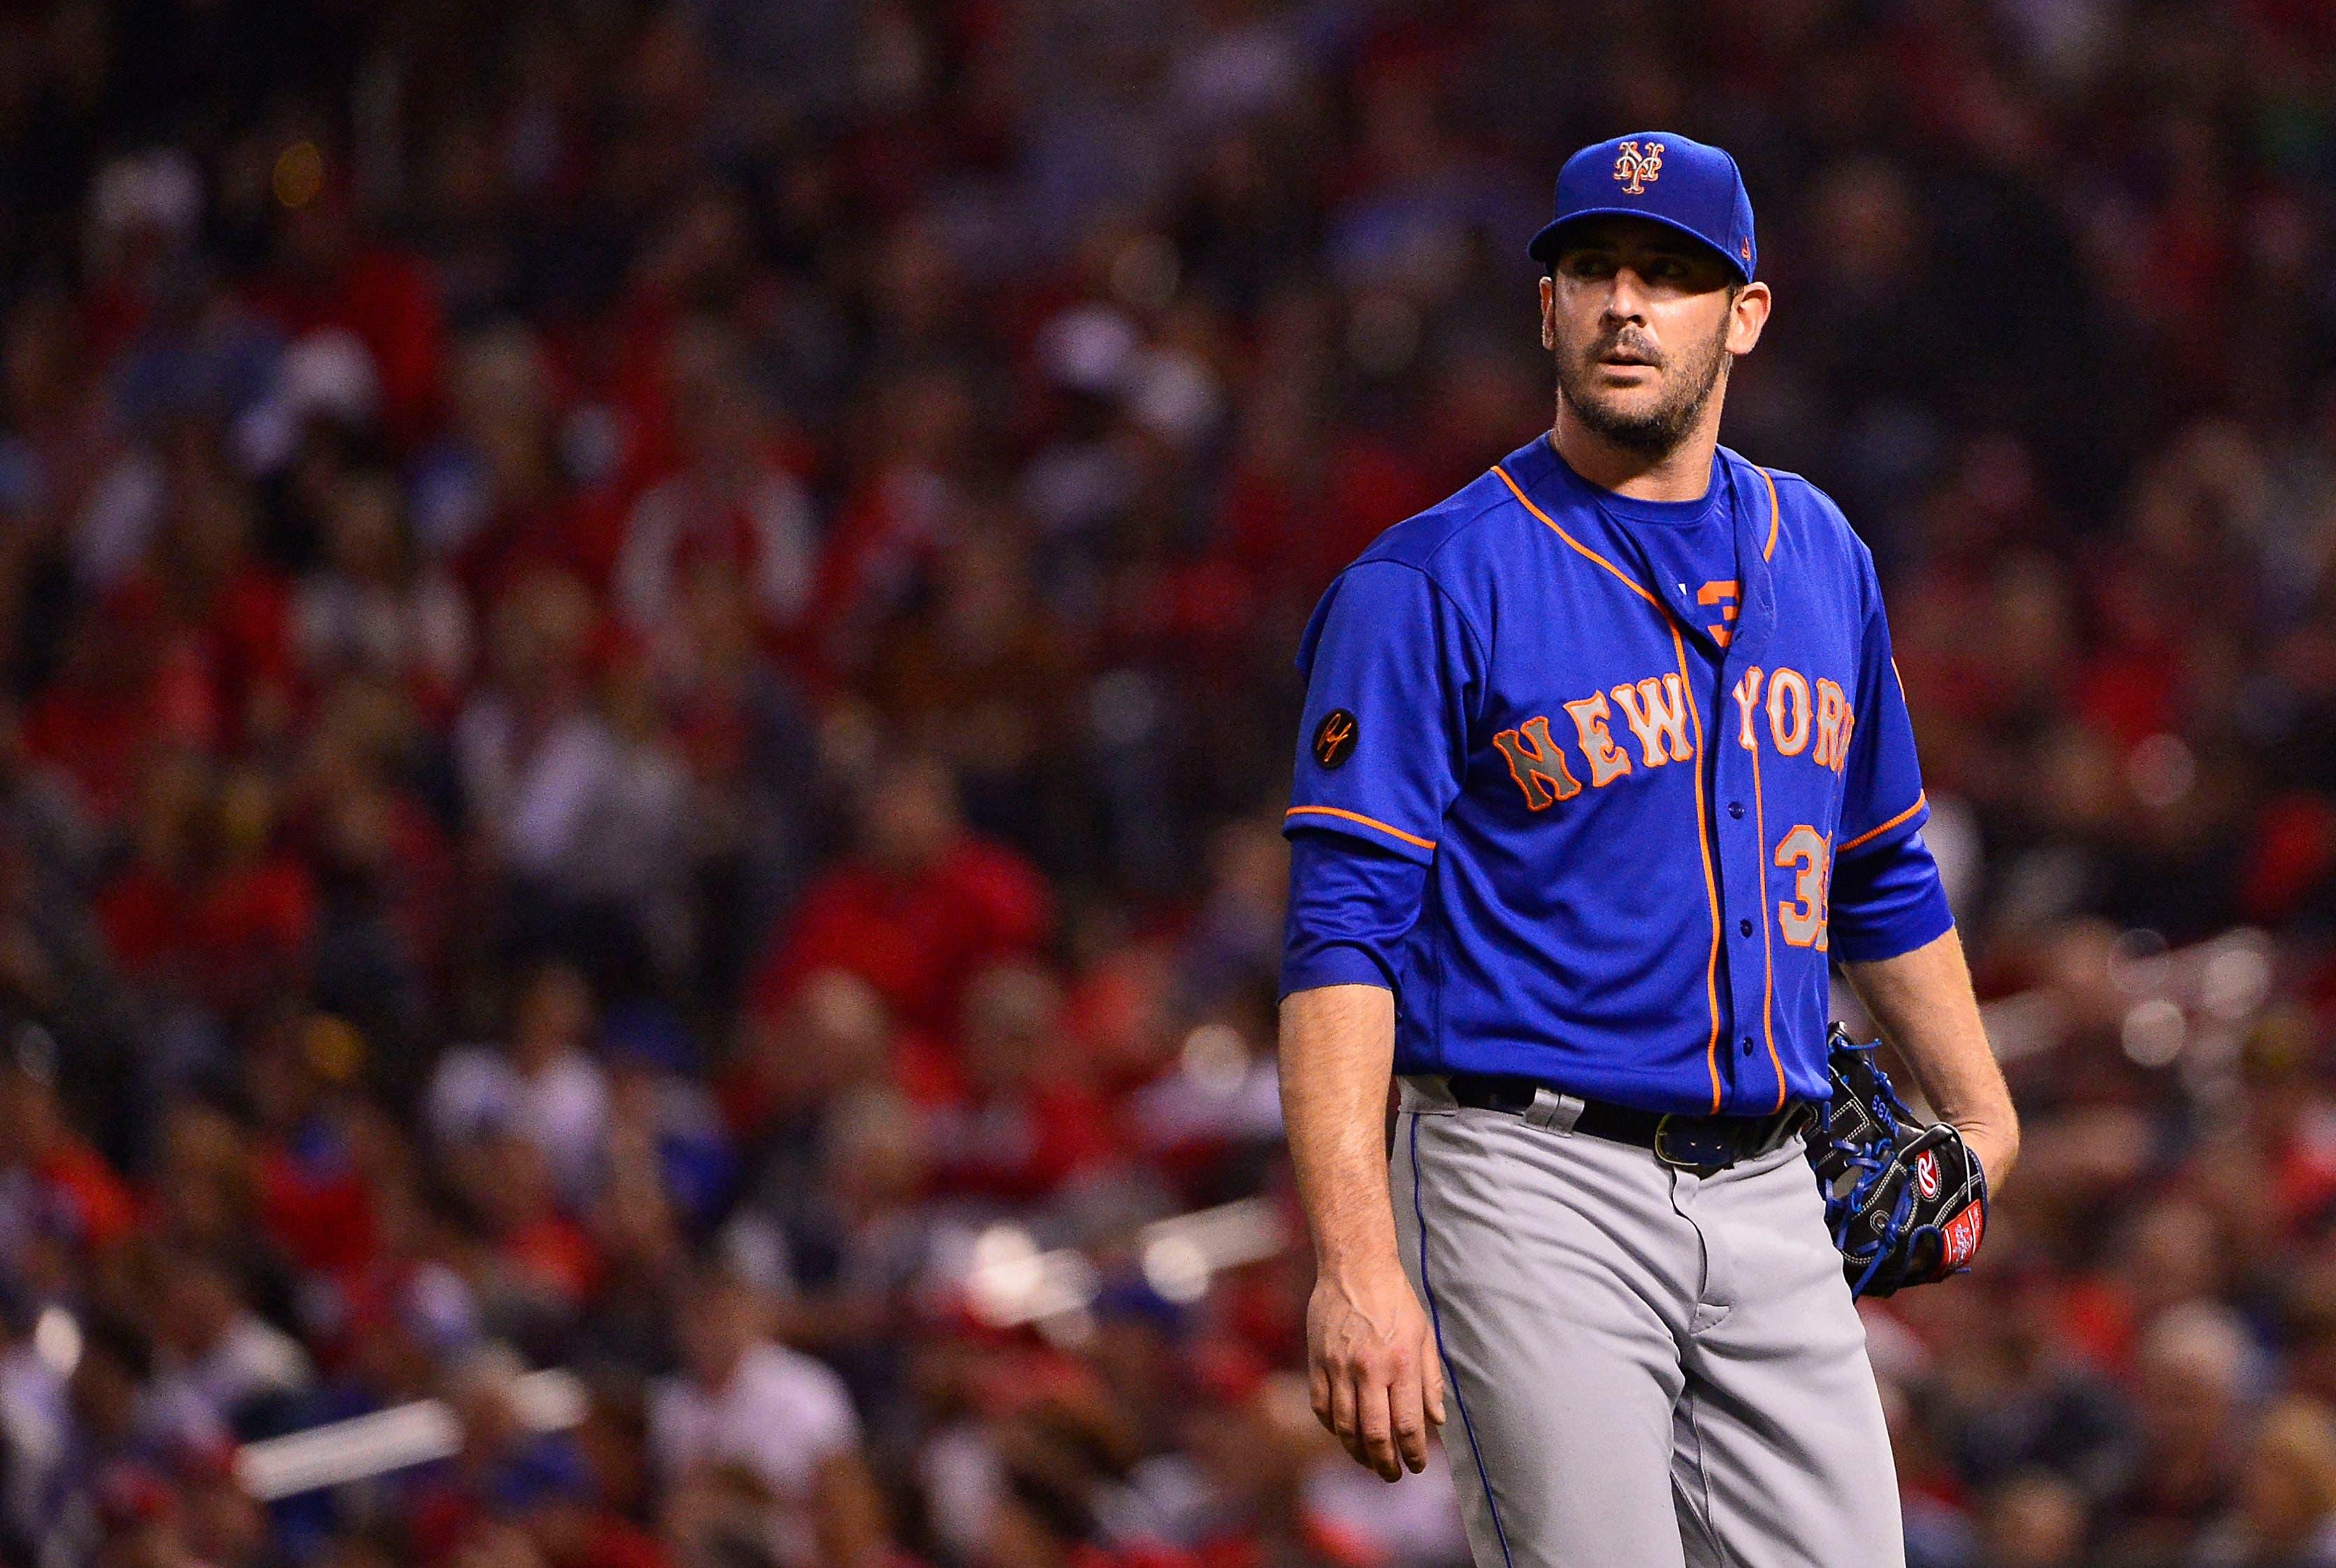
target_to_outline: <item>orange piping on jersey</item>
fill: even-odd
[[[1493,470],[1533,515],[1554,531],[1571,548],[1612,574],[1643,599],[1668,617],[1668,612],[1659,599],[1639,582],[1605,558],[1582,544],[1558,524],[1526,495],[1502,466],[1495,464]]]
[[[1897,826],[1923,808],[1926,803],[1926,791],[1919,794],[1916,802],[1883,823],[1838,846],[1833,853],[1835,860],[1841,854],[1854,849]]]
[[[1719,1023],[1717,1001],[1717,967],[1722,942],[1722,923],[1712,861],[1701,765],[1706,752],[1698,704],[1694,701],[1681,634],[1674,618],[1669,626],[1688,708],[1695,722],[1696,742],[1693,765],[1698,836],[1707,889],[1712,931],[1707,974],[1707,989],[1711,1027],[1707,1051],[1707,1063],[1712,1084],[1712,1113],[1718,1113],[1723,1097],[1717,1060]],[[1767,895],[1765,876],[1761,885],[1764,906]]]
[[[1360,813],[1340,808],[1326,806],[1299,806],[1287,809],[1284,819],[1302,814],[1319,814],[1343,819],[1365,825],[1386,833],[1400,841],[1431,851],[1436,848],[1436,841],[1422,838]]]
[[[1777,538],[1780,521],[1780,506],[1776,490],[1772,477],[1767,470],[1759,469],[1760,472],[1767,488],[1771,502],[1772,515],[1771,527],[1763,550],[1764,560],[1771,560]]]
[[[1697,827],[1713,930],[1707,973],[1707,991],[1711,1027],[1707,1050],[1707,1063],[1712,1084],[1712,1112],[1717,1115],[1723,1099],[1717,1061],[1719,1024],[1717,999],[1717,966],[1721,946],[1721,919],[1713,867],[1700,765],[1705,751],[1698,708],[1690,696],[1686,703],[1694,719],[1696,732],[1695,780]],[[1660,599],[1627,573],[1573,538],[1534,503],[1500,464],[1492,469],[1523,506],[1578,553],[1607,570],[1658,611],[1670,629],[1684,691],[1692,687],[1678,620]],[[1761,894],[1766,901],[1766,882],[1764,878]]]
[[[1756,830],[1759,843],[1757,855],[1760,917],[1764,951],[1763,1026],[1768,1056],[1777,1077],[1777,1098],[1775,1110],[1782,1110],[1786,1096],[1785,1076],[1774,1040],[1773,1018],[1774,969],[1773,965],[1773,919],[1767,888],[1767,849],[1765,827],[1765,808],[1760,770],[1760,753],[1756,744],[1752,759],[1756,803]]]

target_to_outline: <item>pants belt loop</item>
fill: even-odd
[[[1560,1093],[1547,1086],[1537,1086],[1532,1104],[1523,1114],[1522,1119],[1530,1125],[1570,1136],[1584,1108],[1585,1102],[1578,1096]]]

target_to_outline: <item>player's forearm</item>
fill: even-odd
[[[1345,983],[1294,992],[1283,1000],[1280,1016],[1280,1080],[1284,1115],[1299,1196],[1311,1232],[1319,1268],[1327,1274],[1358,1263],[1393,1262],[1397,1254],[1385,1143],[1385,1114],[1393,1058],[1394,1012],[1392,993],[1381,987]]]
[[[1991,1185],[1999,1187],[2017,1158],[2020,1137],[2017,1115],[2003,1076],[1987,1041],[1958,934],[1952,929],[1933,941],[1896,958],[1845,965],[1847,977],[1889,1042],[1897,1049],[1934,1112],[1959,1129],[1980,1159]]]

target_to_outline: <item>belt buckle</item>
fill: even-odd
[[[1665,1114],[1658,1122],[1654,1136],[1654,1153],[1662,1163],[1707,1177],[1735,1164],[1738,1152],[1734,1141],[1725,1131],[1704,1119]]]

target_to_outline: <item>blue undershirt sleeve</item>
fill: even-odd
[[[1358,836],[1326,831],[1290,832],[1290,877],[1280,989],[1281,995],[1335,984],[1367,984],[1399,991],[1401,944],[1417,918],[1426,884],[1426,866],[1393,849]]]

